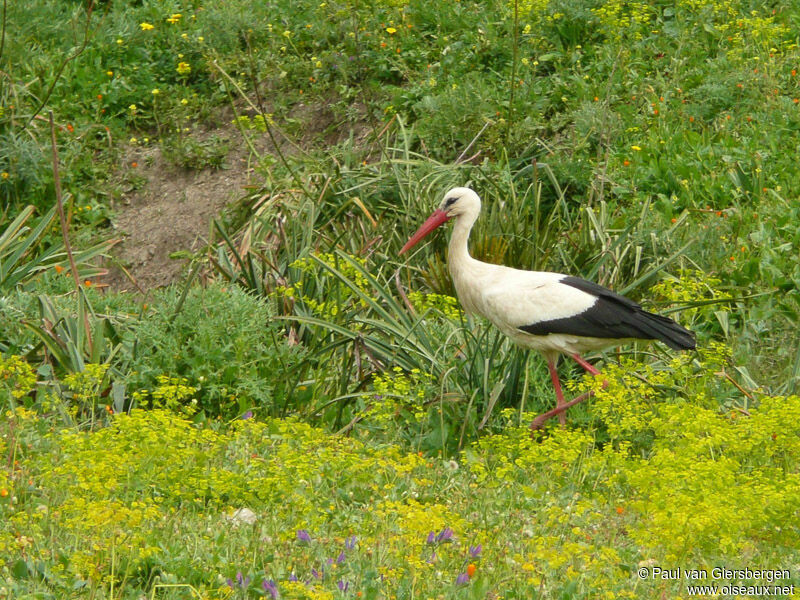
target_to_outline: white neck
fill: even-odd
[[[478,215],[466,213],[457,217],[454,224],[449,243],[448,252],[448,264],[451,275],[455,277],[469,269],[470,263],[477,262],[469,255],[468,241],[471,230]]]

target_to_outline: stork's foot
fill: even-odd
[[[534,418],[530,427],[532,433],[543,427],[544,423],[549,419],[557,415],[561,417],[566,410],[594,395],[594,390],[589,390],[569,401],[562,404],[551,410],[541,414]],[[608,381],[604,380],[601,387],[605,388],[608,386]],[[563,427],[564,422],[560,421]]]
[[[534,418],[530,426],[531,432],[532,434],[543,427],[545,422],[553,415],[545,413]]]
[[[562,416],[565,411],[571,407],[585,400],[594,394],[593,389],[580,395],[569,401],[562,404],[551,410],[541,414],[534,418],[530,427],[532,432],[541,428],[547,420],[557,415]]]

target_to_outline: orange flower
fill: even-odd
[[[791,75],[794,76],[796,76],[797,72],[796,69],[792,69],[791,71]]]
[[[630,165],[630,161],[627,159],[626,159],[623,161],[623,165],[627,167],[628,166]]]
[[[135,161],[131,163],[131,167],[133,168],[137,168],[138,167],[138,163]]]
[[[696,119],[692,116],[690,116],[689,119],[690,122],[694,122],[695,120]]]
[[[615,510],[616,510],[617,514],[622,515],[624,511],[623,507],[619,506],[617,506]]]
[[[9,494],[8,490],[6,488],[2,488],[1,490],[0,488],[0,497],[7,497]]]
[[[84,283],[85,287],[87,287],[87,288],[92,286],[92,282],[89,280],[85,280]]]
[[[474,563],[470,563],[467,567],[466,571],[469,578],[473,577],[477,569],[476,565]]]
[[[800,99],[796,98],[795,99],[794,97],[793,102],[796,104],[800,103]]]
[[[71,133],[74,132],[74,128],[71,124],[67,124],[66,126],[67,130]]]
[[[677,222],[677,219],[673,217],[672,219],[671,217],[671,223],[673,223],[673,224]]]
[[[54,268],[57,274],[61,274],[62,273],[64,269],[63,266],[59,265],[55,265]]]
[[[97,94],[97,96],[96,96],[98,100],[102,100],[103,99],[103,95],[101,94]]]

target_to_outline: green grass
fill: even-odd
[[[789,1],[762,5],[744,0],[684,0],[668,5],[608,1],[431,2],[392,0],[85,3],[37,0],[3,4],[0,49],[0,467],[0,598],[272,598],[271,580],[281,598],[689,598],[686,582],[637,577],[638,569],[788,568],[796,586],[798,560],[800,328],[800,225],[795,150],[800,144],[800,18]],[[515,348],[488,324],[460,312],[446,268],[444,234],[400,259],[396,253],[448,188],[470,184],[482,195],[484,211],[470,242],[476,258],[523,268],[569,272],[612,287],[696,330],[699,351],[677,356],[654,344],[596,356],[610,384],[603,390],[567,363],[559,367],[573,394],[596,386],[596,398],[570,411],[566,430],[553,425],[532,440],[525,426],[554,400],[543,362]],[[218,219],[183,282],[146,295],[104,293],[97,285],[116,202],[143,181],[123,160],[133,146],[186,170],[226,169],[231,128],[239,129],[255,174],[243,196]],[[55,193],[48,115],[52,113],[79,291],[54,217]],[[245,507],[258,518],[248,525],[231,516]]]

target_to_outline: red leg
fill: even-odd
[[[592,375],[596,376],[600,374],[599,370],[598,370],[579,355],[576,353],[571,355],[574,360],[588,372]]]
[[[550,375],[555,390],[556,398],[557,408],[564,406],[565,402],[559,378],[557,373],[555,360],[548,357],[547,362]],[[562,410],[562,412],[558,413],[560,425],[564,426],[566,422],[566,417]]]
[[[532,431],[539,429],[543,425],[545,421],[556,415],[563,416],[564,411],[590,397],[594,392],[590,390],[563,404],[549,411],[535,417],[530,427]]]
[[[571,407],[583,401],[592,396],[594,392],[590,390],[576,397],[568,402],[564,402],[563,396],[553,360],[548,360],[548,366],[550,370],[551,378],[556,389],[557,403],[556,408],[539,415],[534,419],[530,427],[532,431],[536,430],[542,427],[545,421],[557,415],[561,424],[565,424],[565,417],[564,412]],[[594,376],[600,375],[600,371],[576,353],[572,355],[572,358],[589,373]],[[603,388],[607,387],[608,382],[603,380]]]

